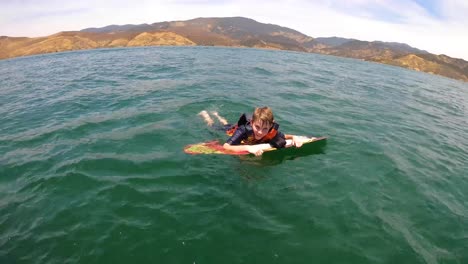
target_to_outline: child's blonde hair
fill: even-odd
[[[252,118],[252,122],[261,122],[261,124],[272,125],[274,121],[274,117],[271,108],[265,106],[263,107],[259,107],[255,108]]]

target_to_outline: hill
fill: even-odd
[[[160,22],[151,24],[129,25],[112,25],[100,28],[89,28],[78,31],[61,32],[50,36],[35,38],[1,36],[0,41],[0,59],[46,53],[101,48],[144,46],[193,46],[197,45],[208,46],[220,46],[247,47],[296,51],[317,53],[372,61],[440,75],[468,82],[468,62],[443,55],[435,55],[402,43],[374,41],[370,42],[336,37],[328,38],[313,38],[292,29],[271,24],[260,23],[251,19],[240,17],[230,17],[228,18],[199,18],[183,21]]]

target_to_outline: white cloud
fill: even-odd
[[[438,54],[442,53],[454,57],[460,57],[468,60],[468,5],[468,1],[458,0],[437,1],[436,8],[425,8],[409,0],[360,0],[338,1],[298,0],[276,1],[227,0],[223,1],[193,0],[132,1],[128,0],[110,1],[85,0],[72,2],[52,0],[44,1],[39,5],[34,1],[0,1],[0,35],[19,36],[43,36],[66,30],[78,30],[88,27],[100,27],[112,24],[137,24],[176,20],[184,20],[199,17],[213,17],[242,16],[251,18],[261,22],[275,24],[292,28],[313,37],[337,36],[371,41],[376,40],[400,42]]]

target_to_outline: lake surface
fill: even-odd
[[[302,53],[248,49],[201,47],[150,47],[146,48],[94,50],[35,56],[0,61],[0,263],[369,263],[468,263],[468,83],[390,66],[350,59]],[[271,106],[282,132],[302,135],[329,136],[326,146],[306,155],[279,155],[261,158],[220,155],[189,155],[182,152],[185,145],[217,139],[224,142],[226,135],[207,127],[198,114],[201,110],[216,111],[233,123],[243,113],[265,105]]]

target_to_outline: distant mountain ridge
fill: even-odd
[[[352,41],[356,41],[356,39],[352,39],[336,37],[327,37],[329,38],[322,37],[318,37],[320,38],[315,38],[314,41],[315,44],[320,44],[332,47],[335,47],[346,43]]]
[[[197,45],[208,46],[220,46],[247,47],[296,51],[317,53],[358,59],[377,62],[440,75],[468,82],[468,62],[443,55],[435,55],[402,43],[374,41],[372,42],[335,37],[327,38],[313,38],[295,30],[277,25],[260,23],[252,19],[241,17],[228,17],[226,18],[199,18],[183,21],[157,22],[152,24],[129,25],[111,25],[100,28],[87,28],[80,31],[61,32],[47,37],[33,38],[0,36],[0,59],[10,58],[44,53],[101,48],[144,46],[161,46],[165,45],[178,46],[193,46]]]

